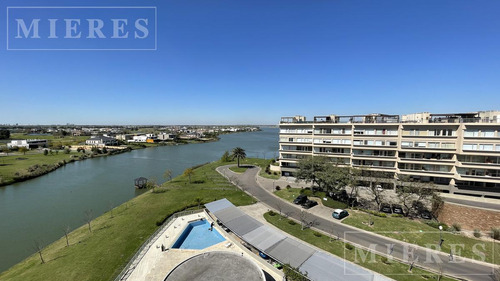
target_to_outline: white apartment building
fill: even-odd
[[[281,173],[285,176],[293,176],[300,159],[316,156],[325,156],[331,158],[333,162],[355,167],[383,172],[396,179],[398,175],[407,175],[416,180],[435,183],[435,187],[445,192],[500,198],[500,111],[481,111],[481,112],[446,114],[419,113],[400,116],[379,114],[343,116],[317,116],[310,122],[304,116],[282,117],[280,124],[279,157]],[[395,180],[387,184],[395,185]]]

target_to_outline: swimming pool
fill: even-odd
[[[225,240],[223,236],[214,228],[210,232],[210,223],[206,220],[199,220],[201,221],[190,222],[183,231],[171,248],[184,249],[203,249],[211,246],[221,242]]]

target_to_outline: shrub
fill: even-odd
[[[385,264],[388,264],[388,258],[384,256],[381,257],[381,262]]]
[[[461,225],[457,223],[453,223],[451,228],[453,232],[454,231],[459,232],[461,231]]]
[[[296,222],[292,220],[288,220],[288,223],[291,225],[296,225]]]
[[[354,246],[348,243],[346,243],[345,246],[345,248],[349,250],[353,250],[354,248]]]
[[[301,194],[303,194],[305,191],[305,189],[302,189],[298,192]]]
[[[496,240],[500,240],[500,228],[491,228],[491,230],[490,237]]]
[[[476,229],[474,229],[473,235],[475,236],[473,237],[480,238],[481,237],[481,233],[480,230]]]
[[[290,191],[291,187],[292,186],[288,185],[287,184],[286,189]]]
[[[276,212],[275,212],[271,210],[268,212],[270,216],[275,216],[276,214]]]
[[[385,213],[377,212],[373,212],[373,215],[379,217],[385,217],[383,218],[387,217],[387,214]]]
[[[440,223],[436,221],[428,221],[430,222],[426,222],[426,224],[434,228],[439,229],[439,226],[442,226],[443,230],[446,231],[449,229],[448,225],[447,225],[444,223]]]
[[[321,237],[323,235],[320,233],[315,231],[314,230],[313,235],[317,237]]]
[[[195,184],[200,184],[205,183],[205,180],[196,180],[192,182]]]
[[[281,189],[280,186],[276,186],[275,189],[275,190],[279,191]]]
[[[273,175],[278,175],[278,173],[277,172],[273,172]]]

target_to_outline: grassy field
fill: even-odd
[[[301,230],[301,227],[299,223],[290,224],[288,219],[279,219],[278,213],[273,216],[266,212],[265,218],[268,222],[291,235],[311,244],[328,252],[364,267],[399,281],[437,280],[438,275],[416,268],[413,269],[412,273],[408,272],[408,265],[395,261],[388,261],[384,262],[382,256],[376,255],[374,260],[368,259],[364,262],[360,259],[358,249],[354,248],[350,250],[346,248],[344,243],[339,240],[331,239],[327,236],[319,233],[310,229]],[[455,280],[453,279],[444,277],[440,280]],[[356,257],[356,253],[358,254],[357,259]]]
[[[280,175],[269,174],[265,173],[266,166],[267,167],[272,161],[271,159],[251,158],[240,159],[240,166],[251,165],[260,166],[261,170],[259,174],[262,177],[272,179],[279,179]],[[247,170],[245,169],[247,168],[239,167],[241,168],[234,167],[229,168],[234,172],[241,173]],[[232,164],[237,164],[236,160],[230,162],[226,162],[223,164],[227,165]]]
[[[44,154],[37,151],[29,151],[25,155],[18,153],[12,154],[12,153],[7,156],[0,156],[0,184],[5,185],[14,182],[15,173],[20,172],[27,171],[28,168],[34,165],[53,165],[65,160],[68,161],[70,160],[72,155],[77,155],[77,152],[72,152],[69,154],[64,154],[62,150],[57,154],[49,155],[51,154],[45,156]]]
[[[232,166],[234,167],[230,167],[229,169],[234,172],[239,173],[243,173],[249,168],[247,167],[242,167]]]
[[[336,208],[344,209],[348,207],[345,203],[334,200],[333,199],[326,196],[325,192],[317,192],[314,194],[309,190],[304,190],[304,194],[305,194],[309,197],[315,197],[319,198],[324,206],[329,207],[333,209],[338,209]],[[277,195],[277,196],[291,202],[300,194],[301,189],[299,188],[294,188],[286,189],[286,187],[281,187],[281,190],[273,192]],[[323,198],[327,198],[327,200],[323,200]]]
[[[27,280],[37,281],[98,280],[113,280],[120,272],[141,245],[158,228],[157,224],[173,213],[187,207],[196,205],[195,198],[200,198],[204,203],[219,199],[226,198],[236,205],[247,205],[255,202],[255,200],[227,182],[215,169],[221,163],[215,162],[195,169],[191,182],[199,182],[190,184],[187,177],[181,176],[163,184],[162,188],[156,189],[166,191],[161,193],[148,192],[129,201],[106,213],[92,221],[92,234],[84,224],[69,235],[70,246],[66,248],[66,243],[64,237],[46,247],[43,252],[46,263],[42,265],[37,253],[6,271],[0,274],[0,280],[6,281]]]
[[[375,232],[380,232],[379,234],[406,242],[423,246],[430,243],[439,244],[440,236],[439,230],[417,220],[410,220],[406,218],[388,217],[378,217],[359,211],[350,211],[350,216],[343,221],[343,223],[365,230]],[[460,254],[455,252],[454,255],[458,255],[469,258],[478,259],[480,258],[472,252],[473,246],[479,243],[484,245],[484,250],[486,262],[499,264],[500,260],[500,244],[492,241],[485,241],[471,238],[458,234],[454,234],[450,232],[443,231],[442,236],[444,240],[442,247],[442,251],[446,253],[450,253],[450,245],[456,244],[465,245]],[[371,226],[367,225],[370,219],[375,223]],[[482,246],[479,246],[477,249],[483,251]]]
[[[68,136],[62,137],[64,136],[42,135],[28,135],[20,133],[13,133],[10,137],[11,140],[28,139],[46,139],[54,145],[63,145],[61,146],[84,144],[86,140],[90,138],[90,136]]]

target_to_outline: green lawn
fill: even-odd
[[[347,204],[332,199],[326,196],[325,192],[317,192],[313,194],[311,190],[305,189],[304,192],[308,197],[315,197],[319,198],[324,206],[329,207],[333,209],[337,209],[338,208],[343,209],[347,208]],[[300,194],[301,188],[294,188],[286,189],[286,187],[280,186],[281,190],[274,192],[277,196],[291,202]],[[323,198],[327,198],[327,201],[323,200]]]
[[[359,258],[359,254],[361,250],[355,248],[350,250],[346,249],[344,243],[338,240],[332,240],[328,237],[310,229],[301,230],[300,224],[296,223],[292,225],[289,220],[284,218],[280,220],[278,214],[272,216],[267,213],[264,216],[267,221],[283,231],[317,247],[322,249],[335,255],[360,265],[366,268],[382,274],[399,281],[437,280],[437,275],[417,268],[413,269],[412,273],[408,272],[408,265],[395,261],[388,261],[385,264],[382,260],[382,256],[374,255],[374,260],[369,258],[365,261]],[[455,280],[453,279],[444,277],[440,280]]]
[[[20,153],[10,153],[9,156],[0,156],[0,184],[3,185],[8,184],[14,182],[15,173],[17,172],[21,173],[26,172],[28,168],[34,165],[54,165],[64,160],[69,161],[72,155],[77,155],[77,153],[73,152],[69,154],[64,154],[62,150],[57,154],[49,155],[51,154],[45,156],[44,154],[37,151],[29,151],[24,155]]]
[[[0,274],[0,280],[6,281],[23,280],[42,281],[49,280],[53,281],[82,280],[113,280],[120,272],[137,250],[158,227],[156,222],[161,222],[172,213],[187,207],[196,205],[194,198],[199,197],[204,203],[219,199],[226,198],[236,205],[242,205],[253,204],[255,200],[229,183],[214,170],[221,163],[215,162],[195,169],[192,181],[201,182],[189,184],[187,177],[179,176],[166,183],[161,187],[167,192],[159,193],[147,192],[119,206],[113,210],[113,218],[109,212],[93,220],[92,225],[94,231],[90,234],[85,224],[71,233],[69,237],[70,247],[65,247],[65,239],[61,238],[44,249],[43,253],[46,263],[42,265],[37,254],[33,255],[6,271]]]
[[[375,232],[380,232],[379,234],[403,241],[424,246],[429,243],[438,244],[440,237],[439,230],[417,220],[411,220],[406,218],[388,217],[378,217],[359,211],[350,211],[350,216],[343,220],[343,223],[362,229]],[[444,240],[442,247],[442,251],[446,253],[450,253],[450,245],[457,244],[464,245],[460,255],[468,258],[479,259],[478,255],[474,255],[472,249],[477,243],[484,244],[486,262],[499,264],[500,260],[500,244],[490,241],[485,241],[466,237],[462,235],[443,231],[442,235]],[[374,223],[371,227],[366,223],[371,219]],[[477,246],[479,250],[483,250],[482,246]],[[454,252],[454,255],[459,255],[458,253]]]
[[[63,136],[43,135],[38,136],[36,135],[28,135],[20,133],[13,133],[10,137],[11,140],[26,139],[46,139],[50,142],[55,145],[60,145],[64,146],[71,145],[75,145],[85,143],[86,140],[90,138],[90,136],[69,136],[61,137]]]
[[[273,173],[269,174],[268,175],[265,171],[266,167],[273,161],[271,159],[251,158],[240,159],[240,166],[249,165],[253,165],[258,166],[262,169],[261,170],[259,174],[262,178],[263,177],[271,179],[279,179],[280,175],[279,174],[275,175]],[[237,162],[236,161],[232,161],[230,162],[226,162],[223,164],[227,165],[232,164],[237,164]],[[245,172],[242,170],[237,170],[239,169],[233,170],[231,167],[230,169],[236,172]]]
[[[238,173],[243,173],[249,168],[247,167],[241,167],[233,166],[229,168],[232,171]]]

